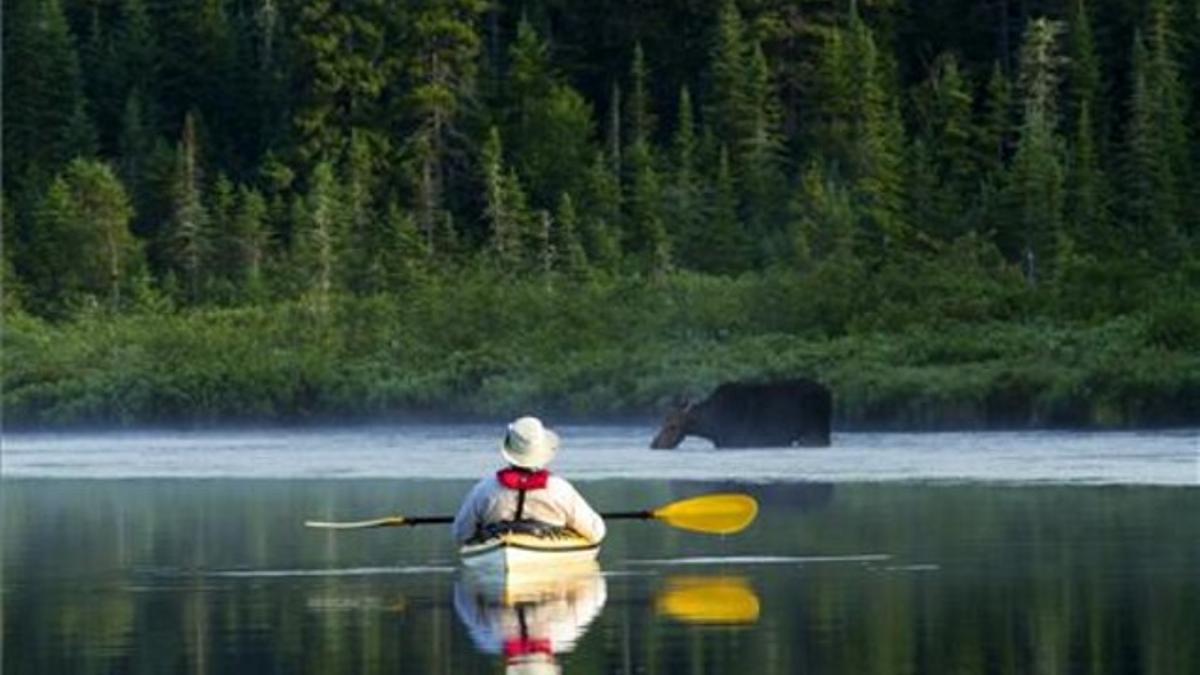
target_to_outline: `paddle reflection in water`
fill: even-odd
[[[717,625],[747,625],[757,622],[760,612],[760,601],[746,578],[733,576],[678,576],[668,578],[663,591],[658,594],[655,604],[657,614],[690,624]]]
[[[465,570],[454,586],[454,604],[457,615],[467,628],[473,643],[480,652],[503,656],[507,675],[562,672],[555,656],[570,652],[602,610],[607,598],[607,586],[598,566],[593,560],[561,569],[516,575],[480,574]]]

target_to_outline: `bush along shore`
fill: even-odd
[[[3,401],[6,428],[184,426],[501,418],[530,410],[560,420],[649,419],[660,414],[679,396],[701,397],[723,380],[812,376],[833,389],[838,429],[1119,428],[1186,425],[1200,423],[1200,302],[1165,302],[1151,309],[1093,321],[988,317],[990,311],[1020,312],[1031,300],[1016,290],[974,307],[975,288],[923,296],[943,306],[942,320],[927,306],[902,308],[886,298],[815,296],[814,277],[767,273],[733,279],[677,274],[659,280],[517,281],[481,273],[429,280],[404,295],[311,298],[271,305],[174,311],[155,305],[114,315],[96,309],[54,324],[15,310],[6,316],[3,355]]]

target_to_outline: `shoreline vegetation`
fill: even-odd
[[[552,419],[654,418],[678,396],[701,397],[722,381],[809,376],[833,389],[838,429],[1129,428],[1197,425],[1200,419],[1200,13],[1190,0],[1061,0],[983,5],[972,0],[638,2],[430,0],[349,3],[318,0],[6,0],[3,31],[2,393],[5,429],[271,424],[504,417],[533,410]]]
[[[4,340],[4,418],[8,429],[143,426],[209,426],[502,418],[532,410],[551,418],[582,420],[653,419],[680,395],[701,397],[723,380],[811,375],[835,392],[835,426],[842,430],[896,430],[1171,427],[1196,424],[1200,391],[1200,317],[1195,302],[1093,322],[1063,322],[1035,316],[1023,321],[955,318],[905,323],[881,310],[846,332],[826,334],[840,308],[803,302],[810,291],[789,272],[728,279],[678,274],[658,281],[511,282],[491,274],[453,276],[426,283],[405,296],[311,299],[262,306],[176,312],[83,313],[68,323],[50,323],[21,313],[7,317]],[[955,302],[950,294],[931,295],[933,302]]]

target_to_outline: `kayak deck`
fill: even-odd
[[[460,548],[460,557],[465,566],[472,569],[505,572],[532,570],[551,565],[555,566],[595,561],[601,545],[571,531],[540,535],[518,532],[502,533],[483,541],[468,543]]]

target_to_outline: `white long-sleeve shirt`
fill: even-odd
[[[554,526],[570,528],[593,542],[601,542],[607,530],[603,520],[568,481],[552,474],[544,488],[526,491],[522,519],[535,520]],[[452,531],[455,541],[460,544],[471,538],[479,526],[515,519],[519,491],[501,486],[496,475],[482,478],[470,491],[454,520]]]

